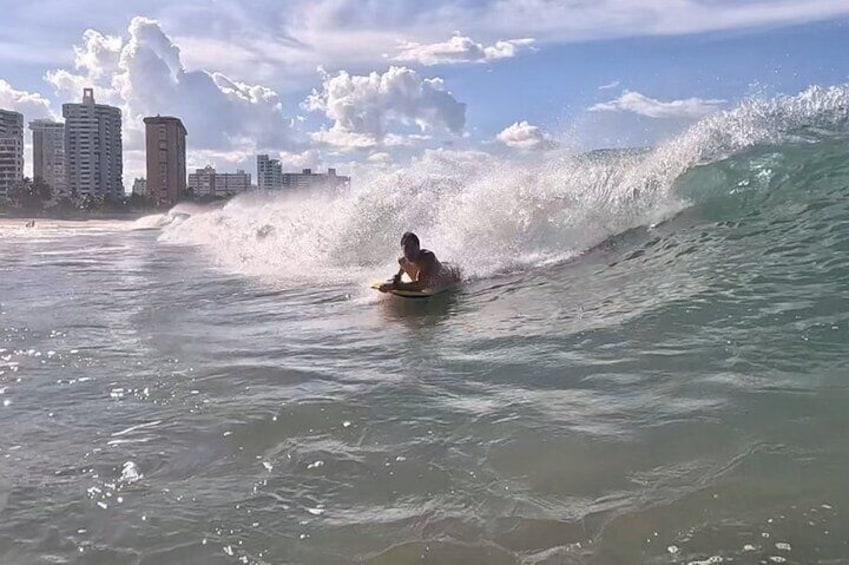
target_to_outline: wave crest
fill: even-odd
[[[164,227],[162,241],[203,245],[218,264],[235,272],[312,285],[358,282],[392,273],[401,233],[410,229],[418,233],[424,246],[435,251],[440,258],[460,265],[467,276],[484,277],[502,271],[562,261],[628,229],[661,221],[690,204],[677,194],[676,180],[693,167],[720,160],[757,145],[819,140],[825,135],[844,132],[849,121],[849,86],[813,87],[797,95],[765,99],[748,99],[734,109],[707,117],[678,136],[650,150],[600,151],[582,155],[555,153],[519,162],[504,160],[479,152],[430,151],[404,169],[361,177],[346,191],[317,190],[269,195],[245,194],[217,209],[200,213]]]

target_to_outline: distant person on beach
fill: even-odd
[[[456,268],[451,267],[440,262],[432,251],[425,249],[421,249],[419,239],[413,232],[405,232],[400,240],[404,255],[398,261],[400,268],[398,272],[391,281],[382,284],[379,289],[382,293],[391,290],[409,290],[420,291],[428,289],[433,290],[459,281],[459,273]],[[408,283],[402,282],[401,278],[405,273],[412,282]]]

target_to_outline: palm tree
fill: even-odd
[[[25,176],[24,179],[16,184],[9,192],[9,199],[12,203],[14,207],[29,211],[39,211],[44,209],[45,205],[52,197],[52,189],[43,178],[37,177],[33,180]]]

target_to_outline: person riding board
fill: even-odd
[[[393,290],[422,291],[429,288],[433,288],[458,277],[452,270],[447,268],[440,262],[432,251],[421,249],[419,239],[413,232],[405,232],[401,239],[401,245],[403,249],[403,255],[398,261],[400,268],[398,272],[391,281],[382,284],[378,289],[382,292]],[[407,274],[412,282],[408,283],[400,281],[403,274]]]

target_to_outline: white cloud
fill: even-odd
[[[393,161],[392,157],[389,153],[385,152],[375,152],[368,156],[367,161],[371,164],[381,167],[388,167],[392,165]]]
[[[529,150],[551,148],[556,144],[548,137],[544,133],[539,127],[530,124],[526,121],[514,123],[506,128],[497,135],[496,139],[509,147],[518,149]]]
[[[651,98],[638,92],[626,91],[620,97],[607,102],[596,104],[588,109],[592,112],[629,112],[652,118],[662,119],[666,118],[691,119],[698,119],[719,110],[726,101],[717,99],[704,99],[695,97],[681,100],[674,100],[666,102]]]
[[[520,51],[531,48],[534,39],[518,39],[498,41],[494,44],[489,46],[474,42],[471,38],[456,34],[447,41],[428,44],[410,42],[402,44],[402,51],[392,60],[406,62],[416,62],[427,66],[443,64],[474,63],[483,63],[516,56]]]
[[[72,2],[10,2],[0,23],[0,61],[59,61],[70,29],[93,28],[112,31],[134,13],[156,14],[179,40],[185,68],[217,71],[255,83],[273,84],[278,92],[299,91],[312,85],[314,67],[322,63],[330,68],[364,72],[398,51],[399,37],[425,47],[444,38],[447,30],[459,29],[482,44],[496,47],[500,38],[534,37],[538,46],[613,38],[685,34],[797,24],[849,16],[849,4],[844,0],[715,0],[708,2],[701,0],[596,0],[592,2],[567,2],[559,0],[480,0],[458,2],[454,0],[396,0],[388,4],[374,0],[287,0],[285,10],[269,0],[192,0],[183,3],[166,0],[127,0],[104,8],[102,0],[76,0]],[[43,31],[36,39],[29,30],[37,28]]]
[[[54,117],[50,106],[50,102],[40,94],[17,90],[5,80],[0,79],[0,108],[19,112],[23,114],[26,121],[37,118],[50,118]]]
[[[621,82],[617,80],[609,83],[598,86],[598,90],[604,90],[613,89],[619,86]]]
[[[256,179],[255,153],[252,151],[247,151],[239,149],[227,150],[202,150],[194,150],[187,153],[187,168],[188,172],[192,172],[196,169],[202,168],[208,165],[212,165],[220,172],[233,172],[238,169],[242,169],[246,172],[251,173],[253,183]],[[144,163],[144,150],[139,151],[142,157],[142,163]]]
[[[537,46],[627,37],[678,35],[822,21],[849,15],[849,4],[844,0],[753,0],[745,2],[721,0],[706,3],[701,0],[677,0],[671,3],[663,0],[597,0],[593,2],[568,2],[549,0],[477,0],[473,2],[397,0],[389,6],[381,2],[357,0],[292,0],[282,18],[256,19],[254,33],[232,38],[233,42],[248,48],[257,60],[251,68],[264,68],[260,61],[286,66],[287,76],[307,77],[302,72],[321,64],[336,68],[364,68],[398,52],[398,37],[403,37],[431,56],[435,38],[444,37],[446,29],[460,29],[484,46],[504,37],[533,37]]]
[[[381,148],[385,149],[405,147],[412,147],[419,143],[428,141],[433,138],[427,135],[411,134],[406,135],[391,133],[386,134],[382,137],[377,137],[371,134],[348,131],[335,125],[329,129],[323,129],[310,134],[312,141],[318,144],[333,146],[342,151],[348,151],[367,150]]]
[[[397,145],[405,143],[402,129],[413,127],[424,133],[441,132],[460,134],[464,131],[466,104],[457,101],[445,87],[441,78],[421,78],[415,71],[405,67],[392,66],[383,74],[373,72],[364,76],[353,76],[342,70],[336,76],[325,75],[321,91],[314,90],[303,105],[308,111],[323,112],[326,117],[334,122],[330,129],[312,134],[315,141],[343,147],[360,148],[370,148],[379,145]]]
[[[425,150],[422,154],[413,158],[411,163],[420,167],[425,170],[455,170],[466,169],[472,171],[478,171],[482,169],[495,167],[499,162],[497,158],[489,153],[477,150],[456,150],[441,148]],[[474,178],[470,175],[466,178]]]
[[[299,172],[304,169],[311,169],[315,171],[323,170],[327,168],[324,160],[320,152],[316,149],[312,148],[299,153],[287,152],[281,152],[279,155],[284,172]]]
[[[75,67],[79,70],[86,71],[91,78],[97,79],[118,71],[123,44],[123,40],[118,36],[109,36],[88,28],[83,34],[83,46],[76,45],[73,49],[75,54],[74,61]]]
[[[369,134],[351,132],[334,125],[330,130],[325,129],[311,133],[311,139],[318,144],[334,146],[348,151],[369,149],[374,148],[380,145],[387,145],[386,140],[380,140]]]
[[[24,124],[24,174],[32,177],[32,136],[26,124],[33,119],[46,118],[55,119],[56,117],[51,108],[50,102],[40,94],[16,89],[8,82],[0,77],[0,109],[15,111],[23,114]]]
[[[63,69],[50,72],[45,77],[60,93],[78,100],[83,86],[96,86],[95,96],[98,101],[120,106],[124,117],[125,148],[139,148],[143,142],[143,117],[153,115],[174,115],[180,117],[188,130],[190,150],[247,151],[269,147],[285,148],[294,146],[295,135],[290,121],[284,117],[282,101],[275,91],[265,86],[247,84],[221,74],[202,71],[187,71],[182,64],[180,49],[161,28],[158,21],[136,16],[129,25],[127,41],[91,30],[85,32],[82,45],[75,47],[74,71]]]

